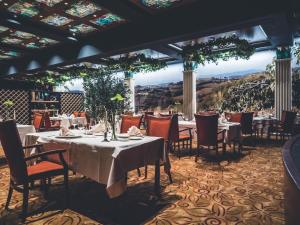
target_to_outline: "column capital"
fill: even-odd
[[[277,46],[276,53],[276,59],[278,60],[282,60],[287,59],[285,60],[291,59],[291,48],[288,46],[279,46],[278,48]]]
[[[194,71],[197,67],[197,63],[193,61],[184,61],[183,64],[184,72],[187,71]]]
[[[133,72],[127,71],[124,72],[125,78],[126,79],[133,78]]]

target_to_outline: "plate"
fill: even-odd
[[[66,138],[70,139],[75,138],[80,138],[83,136],[79,135],[72,135],[70,136],[57,136],[54,138]]]
[[[131,140],[142,140],[144,138],[140,136],[132,136],[128,138]]]
[[[129,138],[129,135],[125,133],[126,134],[117,134],[117,137],[120,138]]]

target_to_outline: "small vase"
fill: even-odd
[[[113,113],[112,117],[112,121],[111,124],[112,132],[111,141],[117,141],[118,140],[116,134],[116,123],[115,116]]]

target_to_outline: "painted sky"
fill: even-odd
[[[221,61],[217,64],[207,64],[204,66],[200,65],[196,71],[197,75],[197,79],[202,78],[214,77],[218,77],[221,75],[228,75],[232,74],[237,75],[240,73],[243,75],[248,72],[252,72],[265,71],[266,65],[270,64],[275,56],[275,52],[273,51],[256,52],[249,60],[238,60],[232,59],[228,61]],[[175,82],[182,81],[183,77],[182,76],[183,67],[182,64],[178,64],[174,65],[171,65],[166,68],[159,71],[154,72],[145,74],[141,73],[134,76],[136,85],[154,85]],[[82,81],[80,80],[72,81],[73,85],[67,85],[70,90],[82,90]],[[293,66],[295,66],[295,62],[293,62]]]

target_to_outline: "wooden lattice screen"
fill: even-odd
[[[61,93],[61,112],[64,113],[68,113],[70,114],[76,111],[78,112],[83,111],[84,111],[84,97],[82,93]]]
[[[5,108],[3,107],[3,103],[7,100],[12,100],[14,104],[13,109],[15,110],[17,123],[24,124],[29,124],[30,122],[30,115],[29,92],[27,91],[22,90],[4,89],[0,89],[0,115],[4,116],[5,112]],[[11,115],[11,118],[13,118],[13,115]]]

